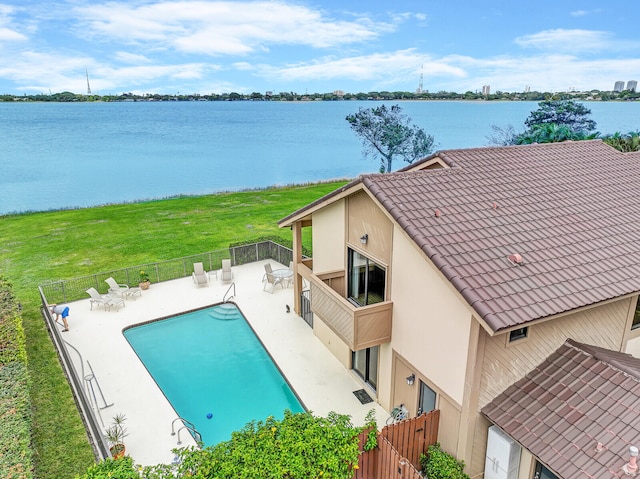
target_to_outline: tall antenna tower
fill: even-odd
[[[423,93],[423,64],[421,67],[421,72],[419,81],[419,85],[416,91],[416,93],[420,94]]]
[[[87,95],[91,95],[92,94],[91,91],[88,74],[88,72],[87,68],[85,68],[87,83]]]

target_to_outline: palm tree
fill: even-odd
[[[622,134],[619,132],[603,137],[603,141],[609,145],[623,152],[629,152],[640,151],[640,131],[633,132],[630,132],[626,134]]]
[[[516,137],[515,144],[549,143],[566,141],[570,140],[574,141],[594,139],[599,137],[599,132],[588,133],[584,131],[577,131],[566,125],[553,123],[542,123],[534,126]]]

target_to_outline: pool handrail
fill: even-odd
[[[225,303],[229,300],[235,298],[236,293],[235,282],[233,282],[229,287],[225,294],[224,294],[222,302]],[[231,291],[232,288],[233,290],[233,294],[227,298],[227,294]]]

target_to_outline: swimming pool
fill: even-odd
[[[232,431],[241,429],[248,421],[265,419],[270,415],[281,418],[285,409],[301,413],[304,408],[236,305],[232,303],[224,303],[161,320],[129,328],[124,331],[125,337],[179,416],[193,423],[202,436],[205,445],[212,445],[230,439]]]

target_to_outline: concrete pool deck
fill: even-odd
[[[124,442],[135,463],[143,465],[170,463],[173,459],[172,448],[196,444],[185,430],[180,433],[181,446],[177,445],[177,435],[171,435],[171,424],[178,416],[122,334],[123,330],[129,326],[221,302],[230,285],[221,283],[219,271],[218,278],[211,276],[209,286],[197,287],[191,277],[155,284],[136,298],[127,300],[124,307],[107,311],[95,304],[92,311],[88,299],[70,303],[69,331],[62,333],[62,338],[79,351],[84,361],[84,372],[78,355],[71,347],[69,353],[80,376],[90,374],[89,363],[97,381],[91,381],[99,406],[103,406],[98,383],[109,407],[99,410],[105,427],[109,426],[113,416],[121,412],[127,416],[126,426],[129,433]],[[312,329],[295,312],[286,313],[286,305],[293,306],[293,288],[276,287],[273,294],[263,291],[264,263],[271,262],[273,269],[286,267],[273,261],[261,261],[232,268],[236,293],[233,298],[303,403],[314,415],[325,416],[332,411],[351,416],[354,425],[362,425],[369,410],[374,409],[379,427],[383,426],[389,415],[378,403],[361,404],[352,392],[367,387],[350,371],[346,370],[314,335]],[[166,351],[170,356],[178,351]]]

